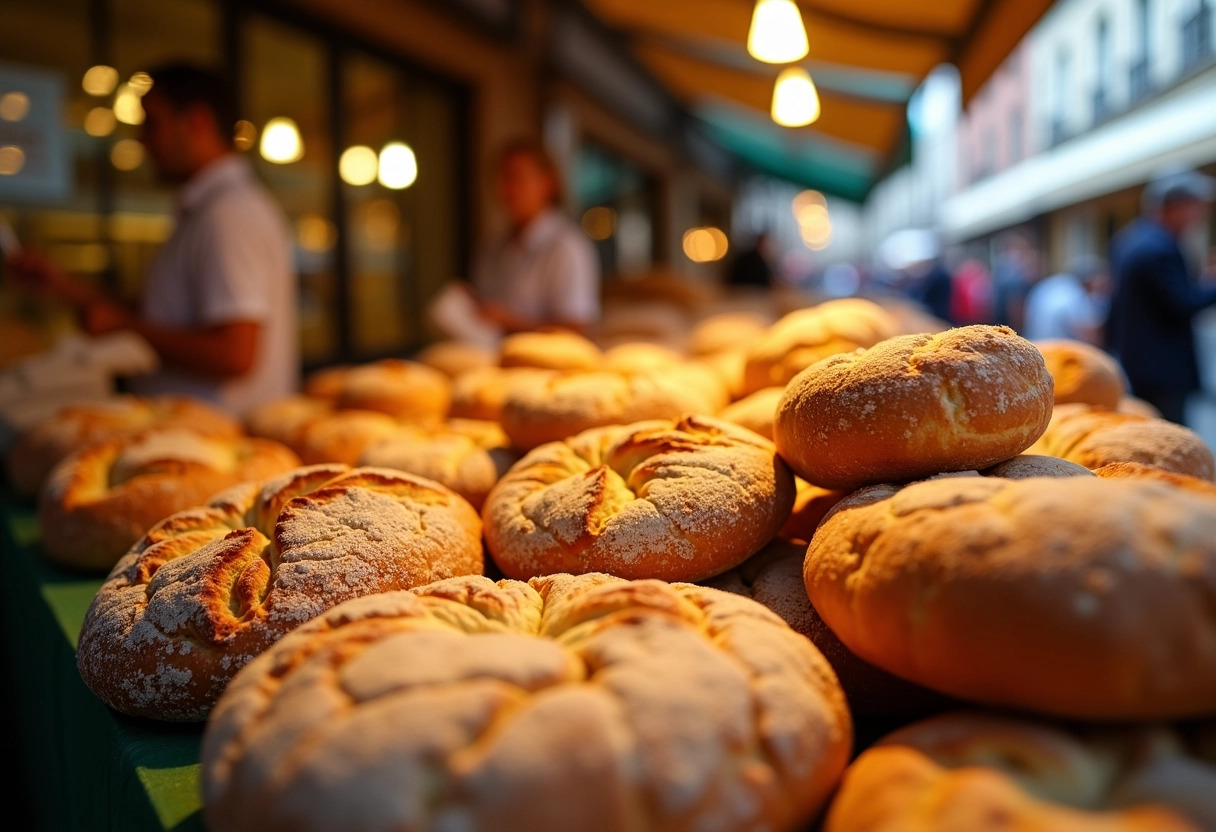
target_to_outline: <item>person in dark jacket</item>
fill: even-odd
[[[1193,320],[1201,310],[1216,303],[1216,285],[1200,286],[1189,271],[1179,240],[1188,229],[1205,220],[1214,193],[1213,180],[1193,170],[1178,170],[1156,177],[1143,191],[1142,216],[1118,233],[1112,241],[1110,260],[1115,285],[1107,325],[1107,345],[1124,369],[1133,394],[1154,404],[1166,419],[1184,424],[1187,398],[1201,386],[1195,343]]]
[[[761,231],[756,235],[753,245],[739,254],[730,266],[727,276],[727,284],[733,286],[745,286],[765,288],[772,288],[774,281],[773,270],[771,264],[771,241],[767,232]]]

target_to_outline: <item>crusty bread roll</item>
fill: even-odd
[[[206,437],[188,430],[163,428],[92,445],[60,462],[48,478],[38,498],[39,537],[46,556],[60,565],[84,571],[106,572],[152,525],[175,512],[197,505],[217,492],[248,479],[261,479],[299,466],[299,457],[284,445],[268,440],[243,437]]]
[[[1155,466],[1137,462],[1119,462],[1107,464],[1096,469],[1091,473],[1103,478],[1137,478],[1163,481],[1182,488],[1210,496],[1216,496],[1216,483],[1196,477],[1172,472]]]
[[[515,447],[526,451],[548,442],[558,441],[595,427],[629,424],[650,419],[672,419],[687,413],[713,415],[726,405],[728,396],[718,376],[706,366],[691,363],[675,368],[629,374],[603,372],[552,373],[541,383],[514,384],[508,390],[500,416],[501,425]]]
[[[1120,400],[1116,408],[1119,412],[1129,413],[1144,416],[1151,418],[1161,418],[1162,414],[1154,405],[1142,399],[1132,396],[1125,395]]]
[[[709,356],[727,350],[747,347],[763,336],[771,321],[758,313],[736,312],[728,312],[711,316],[700,321],[693,328],[688,339],[687,350],[690,355]]]
[[[1113,409],[1117,407],[1125,392],[1124,376],[1117,362],[1105,352],[1095,346],[1079,341],[1063,339],[1034,342],[1043,356],[1047,367],[1054,379],[1054,402],[1060,404],[1079,402]]]
[[[937,715],[894,731],[861,754],[849,767],[827,814],[823,832],[1005,832],[1012,829],[1039,832],[1202,832],[1216,827],[1216,760],[1203,760],[1190,755],[1175,732],[1163,727],[1113,728],[1082,735],[1057,725],[978,711],[959,711]]]
[[[10,478],[17,492],[24,497],[36,497],[53,468],[70,455],[95,443],[120,438],[151,429],[164,428],[186,429],[209,437],[237,437],[243,432],[240,422],[224,412],[206,403],[186,397],[142,397],[123,395],[99,402],[83,403],[62,408],[52,418],[21,434],[14,440],[7,459]]]
[[[854,714],[872,716],[902,714],[925,714],[945,708],[953,700],[888,673],[859,658],[840,642],[819,616],[810,602],[802,576],[806,545],[777,540],[737,567],[708,581],[706,585],[753,599],[779,615],[791,628],[811,640],[832,666]]]
[[[666,580],[703,580],[739,564],[770,540],[788,516],[794,495],[793,478],[768,441],[752,432],[709,417],[688,416],[675,421],[652,421],[587,431],[562,441],[540,446],[520,460],[492,490],[483,508],[486,542],[495,561],[506,577],[523,578],[559,572],[603,572],[629,578],[658,578]]]
[[[624,373],[658,371],[679,366],[685,363],[683,355],[670,347],[659,344],[635,341],[622,343],[605,350],[603,357],[603,367],[608,370]]]
[[[419,351],[415,357],[417,362],[433,368],[453,379],[468,371],[496,365],[498,358],[497,352],[475,343],[459,340],[444,340],[431,344]]]
[[[466,501],[436,483],[400,472],[327,465],[300,468],[262,483],[245,483],[214,497],[208,506],[177,513],[157,525],[118,562],[90,605],[80,634],[77,661],[83,680],[96,695],[122,713],[171,721],[202,721],[233,674],[288,631],[344,600],[385,590],[410,588],[441,578],[482,572],[480,520]]]
[[[398,359],[385,359],[349,368],[334,401],[336,408],[366,410],[381,412],[403,421],[437,421],[447,416],[451,402],[451,382],[444,374],[435,369],[417,362]]]
[[[349,373],[353,366],[346,364],[339,364],[314,371],[305,378],[302,387],[302,391],[305,396],[331,402],[335,402],[340,395],[345,385]]]
[[[1009,479],[1024,479],[1040,477],[1092,476],[1094,472],[1082,466],[1057,457],[1023,453],[987,469],[981,473],[987,476]]]
[[[503,367],[527,367],[556,370],[593,370],[602,367],[603,355],[599,347],[586,338],[573,332],[559,330],[553,331],[513,333],[505,337],[500,345],[499,364]]]
[[[522,367],[503,368],[491,367],[466,372],[453,380],[451,417],[487,421],[499,421],[505,401],[510,390],[517,385],[534,385],[546,383],[551,371],[534,368]]]
[[[1045,430],[1052,412],[1052,379],[1037,348],[1006,327],[978,325],[952,329],[937,335],[916,335],[895,337],[867,350],[833,356],[801,372],[787,387],[775,416],[774,437],[780,453],[801,478],[825,488],[849,490],[871,483],[913,479],[947,471],[985,468],[1014,456],[1029,447]]]
[[[1135,414],[1096,408],[1081,403],[1056,406],[1047,430],[1029,451],[1059,457],[1093,469],[1115,462],[1137,462],[1211,481],[1216,477],[1216,466],[1212,452],[1194,431],[1166,420],[1147,417]]]
[[[356,465],[367,448],[396,434],[402,429],[403,423],[382,412],[363,410],[336,410],[306,422],[299,430],[292,446],[299,454],[305,464],[338,463],[349,465]]]
[[[813,605],[842,642],[861,657],[894,674],[966,700],[1091,719],[1169,718],[1216,712],[1216,639],[1196,635],[1216,632],[1216,500],[1162,482],[1076,477],[1011,480],[953,475],[899,487],[883,485],[863,489],[842,500],[823,521],[808,547],[803,576]]]
[[[900,333],[896,320],[875,303],[858,297],[826,301],[816,306],[791,312],[772,325],[764,335],[749,345],[744,374],[744,394],[750,394],[766,387],[784,386],[798,373],[820,360],[830,356],[872,346]]]
[[[784,393],[784,387],[772,387],[762,389],[728,405],[719,412],[719,418],[733,422],[756,432],[769,439],[773,439],[773,427],[777,406]]]
[[[291,632],[233,679],[207,724],[201,745],[203,812],[208,828],[233,831],[282,829],[324,832],[340,829],[596,832],[717,829],[786,832],[802,829],[819,811],[847,761],[851,744],[851,721],[832,670],[812,645],[757,603],[709,588],[652,581],[626,582],[600,575],[555,575],[525,583],[470,577],[350,601]]]
[[[318,419],[330,415],[333,411],[333,404],[326,399],[304,395],[293,395],[256,406],[246,415],[246,428],[250,435],[275,440],[295,449],[299,447],[300,438],[307,425]]]
[[[794,504],[789,517],[778,533],[778,537],[784,540],[799,542],[805,547],[813,535],[820,522],[830,509],[848,493],[826,489],[808,483],[800,478],[795,478],[796,490]]]
[[[731,401],[738,400],[745,395],[744,376],[747,358],[744,349],[732,349],[711,354],[700,358],[700,362],[709,367],[717,374],[727,389]]]
[[[362,465],[400,470],[437,481],[466,499],[479,510],[492,487],[519,458],[519,454],[509,447],[509,441],[497,422],[452,419],[438,426],[410,425],[401,427],[388,437],[367,447],[359,460]]]

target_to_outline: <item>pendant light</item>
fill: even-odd
[[[774,121],[781,126],[790,127],[799,127],[809,125],[818,119],[820,114],[820,104],[816,88],[809,74],[802,67],[793,66],[782,70],[777,79],[774,89],[771,114]]]
[[[809,50],[807,35],[799,9],[793,0],[757,0],[748,35],[747,47],[750,55],[760,61],[777,64],[792,63],[805,57]]]

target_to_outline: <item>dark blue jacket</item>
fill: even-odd
[[[1182,251],[1177,241],[1163,226],[1146,219],[1138,219],[1118,233],[1111,242],[1110,259],[1114,290],[1106,331],[1108,349],[1122,364],[1134,393],[1142,394],[1148,391],[1184,393],[1199,389],[1200,379],[1196,354],[1193,319],[1198,312],[1216,302],[1216,287],[1200,287],[1190,278]]]

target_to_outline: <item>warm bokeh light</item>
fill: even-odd
[[[379,156],[379,167],[378,178],[380,183],[387,188],[398,190],[406,188],[413,184],[417,178],[418,172],[417,160],[413,150],[406,144],[399,142],[392,142],[383,147]]]
[[[141,101],[141,94],[134,88],[124,83],[118,87],[113,108],[114,114],[118,121],[130,125],[138,125],[144,122],[144,112]]]
[[[758,0],[754,9],[748,36],[747,45],[749,53],[758,60],[770,63],[782,64],[800,60],[808,54],[809,48],[806,31],[799,9],[793,0]]]
[[[103,137],[112,134],[116,127],[116,119],[113,111],[107,107],[98,106],[93,108],[86,114],[83,124],[84,129],[87,134],[94,137]]]
[[[119,75],[115,68],[104,65],[96,65],[86,71],[82,80],[82,88],[87,94],[100,97],[108,95],[113,92],[118,82]]]
[[[352,186],[364,186],[376,181],[378,169],[378,158],[375,150],[370,147],[362,145],[348,147],[342,154],[339,161],[339,173],[343,181]]]
[[[145,72],[139,71],[132,74],[127,84],[141,96],[147,93],[153,87],[153,80],[149,74]]]
[[[582,216],[581,223],[584,232],[593,240],[605,240],[611,237],[616,229],[616,212],[610,208],[603,206],[589,208]]]
[[[0,176],[16,175],[24,167],[25,159],[24,151],[19,147],[14,145],[0,146]]]
[[[262,131],[260,143],[260,154],[267,161],[278,164],[286,164],[295,162],[302,158],[304,153],[304,145],[297,126],[293,119],[283,117],[269,119]]]
[[[373,249],[386,251],[392,249],[396,245],[400,221],[400,210],[392,199],[382,198],[367,202],[359,212],[358,230],[368,245]]]
[[[820,114],[820,104],[817,92],[810,75],[801,67],[789,67],[781,71],[775,84],[772,105],[772,118],[779,125],[789,127],[807,126],[817,120]]]
[[[682,245],[685,255],[692,261],[698,263],[705,263],[720,260],[726,255],[729,247],[728,239],[722,230],[714,227],[698,227],[687,230],[683,237]]]
[[[826,212],[826,199],[822,193],[812,188],[801,192],[795,196],[792,202],[792,213],[799,222],[803,222],[803,217],[809,212],[814,211],[816,207],[822,207]]]
[[[243,152],[250,150],[256,143],[258,134],[256,126],[250,121],[242,119],[237,121],[234,126],[233,143],[234,148]]]
[[[297,241],[301,248],[312,253],[322,253],[332,248],[336,241],[336,230],[334,224],[320,215],[312,214],[306,214],[299,217],[296,224]]]
[[[18,91],[12,91],[0,96],[0,120],[12,122],[19,122],[28,114],[30,102],[28,97],[25,93]]]
[[[145,155],[143,145],[135,139],[123,139],[116,142],[111,149],[110,158],[114,167],[121,171],[130,171],[139,167],[142,163]]]

